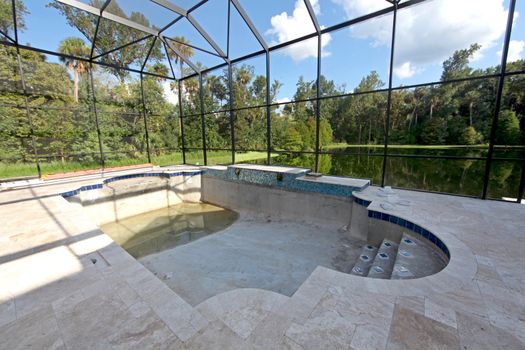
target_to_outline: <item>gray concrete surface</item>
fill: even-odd
[[[380,280],[350,275],[318,266],[291,297],[259,289],[237,289],[212,297],[194,308],[103,233],[82,209],[72,205],[56,194],[73,189],[90,181],[0,192],[0,217],[4,219],[0,231],[0,349],[185,349],[515,349],[525,349],[525,274],[524,243],[525,207],[513,204],[459,197],[399,190],[399,196],[412,202],[410,207],[395,206],[394,214],[431,230],[450,248],[451,258],[446,268],[434,275],[412,280]],[[371,200],[373,210],[381,211],[379,204],[384,198],[375,197],[376,187],[362,192],[362,199]]]
[[[313,222],[324,222],[330,224],[336,224],[341,227],[349,224],[353,202],[352,198],[339,197],[310,192],[301,192],[269,187],[265,186],[228,181],[204,175],[201,181],[202,201],[211,203],[235,210],[250,210],[256,212],[263,212],[273,216],[297,220],[307,220]]]
[[[190,243],[147,256],[138,260],[186,301],[192,305],[196,305],[217,294],[239,288],[259,288],[291,296],[318,265],[346,272],[354,263],[364,242],[346,237],[344,232],[334,225],[315,225],[294,221],[277,219],[269,216],[258,216],[244,212],[238,221],[227,229]]]

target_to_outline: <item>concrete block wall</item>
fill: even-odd
[[[351,215],[348,226],[349,228],[349,235],[352,237],[357,238],[364,241],[368,241],[369,223],[368,212],[366,207],[358,204],[354,201],[352,204],[352,208]]]
[[[353,203],[352,198],[338,197],[316,193],[293,191],[254,184],[226,180],[213,176],[209,176],[205,174],[202,178],[201,192],[203,201],[218,205],[233,210],[247,210],[278,217],[298,219],[313,222],[321,221],[344,226],[348,225]]]
[[[384,221],[366,217],[368,223],[368,227],[367,242],[372,245],[379,246],[384,238],[394,242],[398,243],[401,239],[406,230],[400,226]]]
[[[163,208],[183,202],[199,202],[201,198],[201,174],[185,174],[171,177],[139,177],[110,182],[89,190],[81,191],[76,195],[66,197],[70,202],[82,205],[84,209],[97,225],[101,225],[146,212]]]

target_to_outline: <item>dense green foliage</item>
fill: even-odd
[[[57,171],[57,165],[75,162],[89,168],[100,164],[99,141],[96,125],[97,116],[100,126],[100,136],[106,164],[146,162],[145,113],[147,117],[150,148],[153,161],[179,158],[183,130],[185,146],[191,149],[203,148],[199,78],[185,79],[181,93],[184,125],[179,124],[179,106],[167,98],[166,89],[176,98],[179,93],[176,83],[144,75],[144,106],[142,102],[141,78],[138,74],[101,65],[90,66],[80,60],[64,59],[59,63],[49,62],[45,55],[22,50],[21,59],[38,158],[44,163],[44,172]],[[470,67],[469,60],[480,47],[474,43],[470,48],[457,51],[443,63],[442,84],[392,91],[390,120],[387,124],[387,92],[381,91],[386,85],[373,70],[365,75],[353,94],[346,94],[343,88],[321,76],[321,94],[328,97],[316,103],[317,81],[298,80],[292,102],[270,108],[271,132],[271,146],[274,151],[315,152],[317,107],[320,108],[320,151],[332,149],[334,144],[353,145],[380,145],[384,143],[385,129],[389,128],[389,143],[401,145],[477,145],[488,144],[494,112],[497,78],[485,78],[451,83],[447,81],[498,73],[499,67],[477,70]],[[231,113],[234,121],[235,146],[238,151],[264,151],[267,147],[266,77],[255,74],[254,67],[242,63],[232,66],[232,82],[228,80],[228,69],[214,71],[203,76],[202,108],[205,112],[206,148],[220,150],[232,148]],[[0,160],[5,163],[34,162],[31,134],[15,49],[0,45]],[[513,75],[506,78],[496,140],[499,145],[522,145],[524,141],[525,119],[525,79],[523,75]],[[158,41],[145,62],[151,41],[146,41],[107,53],[99,59],[103,62],[122,67],[145,65],[147,71],[165,74],[169,72],[166,62],[170,59],[179,73],[185,70],[182,61],[172,50],[167,58]],[[57,9],[85,38],[66,38],[56,50],[81,58],[89,56],[96,23],[93,16],[53,1],[49,6]],[[104,19],[101,23],[94,48],[95,57],[146,35],[137,31]],[[140,13],[125,14],[115,1],[111,1],[111,12],[150,27],[148,20]],[[193,51],[184,37],[178,37],[173,43],[185,56],[192,57]],[[270,102],[274,103],[281,84],[277,80],[270,83]],[[520,60],[509,64],[508,71],[525,70],[525,61]],[[12,25],[8,17],[0,17],[0,28],[8,33]],[[19,27],[23,31],[26,8],[19,6]],[[95,91],[91,89],[89,74],[93,75]],[[102,0],[92,0],[93,5],[100,5]],[[2,0],[0,6],[6,6],[7,2]]]

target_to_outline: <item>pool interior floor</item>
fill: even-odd
[[[290,297],[307,278],[318,265],[342,271],[350,271],[362,247],[365,242],[345,237],[348,233],[335,226],[306,223],[250,214],[242,213],[238,221],[226,229],[183,245],[139,258],[140,262],[190,304],[194,306],[215,295],[238,288],[258,288],[273,291]]]

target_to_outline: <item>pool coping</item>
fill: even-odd
[[[436,344],[441,341],[444,327],[456,335],[458,344],[463,341],[484,342],[491,340],[488,345],[497,348],[508,344],[511,337],[524,340],[519,311],[523,306],[521,276],[518,264],[524,262],[514,242],[502,239],[496,251],[479,244],[476,230],[483,230],[485,221],[477,221],[473,214],[486,215],[499,225],[487,227],[482,233],[487,240],[500,240],[501,233],[510,233],[509,218],[501,214],[508,210],[513,214],[513,225],[523,225],[523,209],[501,203],[403,190],[399,194],[415,203],[409,208],[397,208],[392,213],[399,217],[411,220],[437,235],[449,247],[452,262],[441,272],[431,276],[412,280],[380,280],[349,275],[318,266],[292,296],[268,311],[268,317],[254,324],[253,333],[240,345],[268,348],[282,339],[287,340],[286,333],[300,331],[305,324],[313,342],[332,336],[326,326],[338,321],[356,327],[351,340],[353,348],[363,348],[362,338],[377,340],[383,349],[390,343],[394,327],[411,326],[410,320],[399,316],[409,316],[421,323],[420,333]],[[81,212],[57,194],[72,185],[62,184],[51,187],[1,193],[5,213],[17,213],[20,209],[17,199],[26,201],[21,205],[28,210],[11,216],[3,230],[6,235],[13,229],[28,236],[18,237],[18,242],[10,242],[7,247],[14,260],[11,264],[22,263],[13,251],[24,248],[29,256],[37,255],[42,250],[34,250],[35,238],[41,237],[48,261],[60,261],[52,266],[55,270],[67,263],[54,246],[60,245],[71,249],[71,259],[85,263],[79,276],[50,295],[37,289],[31,292],[31,309],[26,308],[26,314],[16,314],[2,329],[8,328],[10,338],[19,341],[28,338],[27,327],[28,321],[49,320],[40,310],[60,311],[75,306],[78,315],[93,317],[91,297],[110,305],[111,298],[117,298],[114,287],[136,293],[139,302],[134,306],[145,306],[168,327],[168,331],[181,341],[175,345],[185,346],[203,342],[232,340],[238,327],[242,332],[244,324],[229,324],[217,329],[217,315],[209,315],[204,307],[216,305],[210,297],[208,305],[190,306],[160,280],[101,231]],[[219,307],[235,312],[248,310],[239,306],[243,300],[257,301],[270,294],[263,290],[236,290],[226,293]],[[489,339],[470,333],[465,318],[476,320],[475,327],[482,322],[493,337]],[[52,236],[57,230],[56,226],[42,225],[43,217],[50,221],[59,220],[72,236],[63,238]],[[486,270],[489,266],[504,279],[497,281],[474,276],[477,266]],[[324,303],[327,299],[356,306],[342,314],[331,304]],[[92,257],[103,258],[111,266],[101,272],[88,260]],[[136,318],[120,317],[103,325],[116,328]],[[374,198],[373,187],[358,194],[360,199],[380,202],[381,198]],[[445,221],[437,217],[425,219],[429,213],[440,216],[439,207],[445,208],[445,215],[458,215]],[[71,330],[56,331],[57,341],[70,340]],[[57,328],[75,320],[67,318],[57,323],[41,322]],[[89,329],[80,329],[88,336],[106,338]],[[329,307],[322,316],[311,311],[320,306]],[[461,263],[458,253],[464,253],[465,268],[459,269],[456,265]],[[400,342],[405,345],[412,345],[417,334]],[[419,299],[409,300],[395,296],[419,296]],[[13,294],[8,301],[12,303],[21,296]],[[44,278],[37,274],[28,283]],[[247,315],[256,315],[259,311],[256,307]],[[446,317],[451,316],[454,324],[450,327]],[[21,272],[32,273],[32,268],[26,267]],[[33,344],[43,344],[42,339],[35,339]],[[81,300],[73,300],[70,296],[80,296]],[[5,277],[9,287],[14,283]],[[471,251],[477,252],[474,260]],[[148,339],[146,335],[139,340]]]
[[[477,273],[477,262],[474,254],[468,246],[457,238],[443,226],[431,223],[414,214],[413,208],[404,206],[397,206],[394,210],[386,211],[379,205],[387,199],[376,195],[379,187],[369,186],[364,191],[354,192],[354,201],[368,210],[368,217],[393,223],[406,228],[409,223],[419,228],[419,232],[413,231],[433,244],[444,253],[446,248],[449,258],[448,263],[440,272],[420,278],[395,280],[387,279],[378,279],[352,275],[324,267],[319,266],[311,275],[314,280],[319,279],[325,282],[344,281],[345,286],[355,291],[371,293],[378,293],[396,296],[420,296],[432,293],[445,293],[459,288],[472,280]],[[435,241],[429,240],[424,236],[435,237]],[[405,196],[412,191],[402,191]],[[441,244],[440,248],[437,244],[438,239]],[[413,201],[411,205],[418,204]]]
[[[168,179],[173,177],[182,176],[193,176],[200,175],[204,172],[201,170],[190,170],[186,171],[172,171],[154,172],[136,173],[132,174],[122,175],[111,177],[95,183],[91,185],[84,185],[74,190],[63,192],[58,194],[65,198],[68,198],[77,195],[81,192],[99,189],[103,188],[104,185],[110,183],[134,178],[149,177],[159,177]]]

